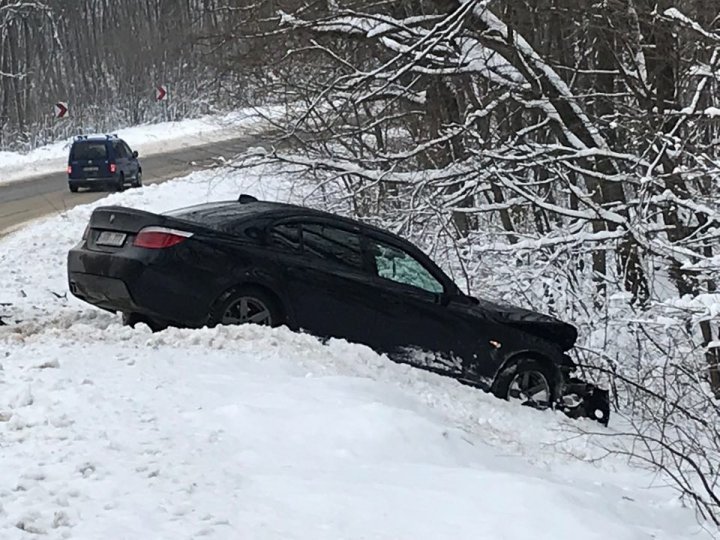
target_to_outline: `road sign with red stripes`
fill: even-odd
[[[156,87],[156,101],[163,101],[167,99],[167,87],[163,85],[160,85]]]
[[[54,107],[55,115],[58,118],[63,118],[67,116],[69,109],[68,104],[65,102],[57,102]]]

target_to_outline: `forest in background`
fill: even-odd
[[[220,0],[0,0],[0,149],[24,151],[81,132],[105,131],[142,123],[185,118],[225,109],[239,102],[248,104],[256,101],[250,82],[258,74],[228,69],[214,62],[212,49],[204,45],[204,38],[221,32],[232,12],[223,8]],[[53,107],[57,101],[68,102],[70,115],[62,120],[54,118]],[[165,85],[169,90],[169,100],[163,103],[154,102],[156,85]],[[232,50],[239,54],[246,46],[238,41]]]
[[[436,257],[468,292],[548,311],[579,326],[581,338],[575,352],[584,369],[612,386],[616,411],[625,416],[632,447],[614,448],[665,472],[702,518],[720,525],[720,373],[718,363],[720,344],[720,154],[720,8],[716,0],[289,0],[106,0],[0,1],[0,129],[3,145],[30,145],[56,137],[59,129],[91,129],[202,113],[210,109],[272,101],[292,104],[293,115],[278,126],[293,152],[253,152],[244,164],[278,163],[304,173],[323,206],[386,227],[413,240]],[[64,125],[50,118],[51,105],[65,93],[75,115]],[[153,87],[167,83],[173,95],[168,112],[152,101]]]

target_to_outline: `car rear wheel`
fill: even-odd
[[[69,190],[73,193],[79,192],[78,191],[78,187],[77,185],[73,183],[69,183]]]
[[[236,291],[220,302],[212,317],[212,321],[216,324],[230,325],[251,324],[256,324],[270,326],[279,326],[283,321],[283,314],[275,299],[271,295],[260,289],[252,287],[248,287]]]
[[[119,178],[118,182],[116,186],[116,191],[120,192],[124,191],[125,187],[125,178],[123,174],[121,174]]]
[[[142,172],[138,171],[136,175],[135,182],[134,180],[133,187],[138,188],[142,186]]]
[[[167,324],[162,323],[145,316],[136,313],[128,312],[122,312],[122,324],[125,326],[129,326],[134,328],[137,323],[145,323],[153,332],[158,332],[167,328]]]
[[[553,378],[551,370],[544,364],[534,359],[523,358],[516,361],[502,370],[495,379],[493,394],[502,399],[539,409],[550,409],[555,401]]]

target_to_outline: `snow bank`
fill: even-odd
[[[709,538],[661,481],[616,459],[601,460],[603,439],[578,434],[578,429],[600,430],[591,422],[573,422],[560,414],[539,412],[508,404],[449,379],[393,363],[365,347],[334,339],[325,345],[310,336],[252,326],[194,330],[170,329],[153,335],[144,327],[133,330],[121,326],[117,317],[81,303],[65,293],[65,253],[80,237],[93,206],[113,203],[160,211],[198,202],[234,198],[241,192],[283,201],[297,201],[307,196],[303,190],[268,169],[256,171],[215,171],[125,192],[38,222],[0,240],[0,315],[9,326],[0,326],[0,539],[26,539],[31,532],[49,538],[114,538],[389,539],[612,539],[617,540]]]
[[[574,457],[553,457],[554,450],[536,443],[522,447],[560,462],[540,467],[514,456],[485,424],[498,414],[506,428],[532,439],[558,421],[550,415],[521,410],[441,378],[390,363],[365,348],[335,341],[325,346],[308,336],[255,327],[192,331],[173,330],[156,335],[124,329],[102,316],[77,320],[67,330],[55,326],[5,333],[4,391],[0,406],[3,447],[0,486],[0,536],[5,539],[25,538],[24,530],[59,538],[127,538],[175,539],[180,538],[326,539],[349,538],[498,539],[679,539],[695,530],[692,518],[662,490],[644,491],[645,478],[632,471],[573,467]],[[456,402],[462,408],[471,405],[479,417],[475,427],[454,425],[452,411]]]
[[[222,115],[206,116],[202,118],[143,125],[117,130],[112,132],[126,140],[133,150],[138,150],[142,156],[146,156],[178,149],[231,139],[263,126],[265,118],[283,114],[283,107],[266,107],[245,109]],[[40,147],[28,153],[6,152],[0,151],[0,184],[23,180],[33,176],[65,170],[71,139]]]

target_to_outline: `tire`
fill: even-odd
[[[552,370],[542,362],[529,358],[519,358],[501,370],[493,384],[493,392],[497,397],[510,401],[518,401],[520,404],[542,410],[551,408],[556,400],[554,378]]]
[[[125,188],[125,178],[123,174],[121,173],[119,180],[116,186],[116,191],[121,192],[123,192]]]
[[[136,175],[136,177],[133,183],[133,187],[136,188],[142,187],[142,172],[138,171]]]
[[[282,325],[285,317],[282,309],[275,298],[260,288],[254,287],[242,287],[220,298],[210,317],[210,326],[221,325],[236,325],[252,323],[274,327]]]
[[[77,193],[78,191],[78,187],[77,185],[73,183],[69,183],[69,190],[73,193]]]
[[[140,314],[129,312],[122,312],[122,324],[125,326],[129,326],[134,328],[137,323],[144,323],[150,328],[152,332],[157,332],[166,329],[167,325],[156,321]]]

